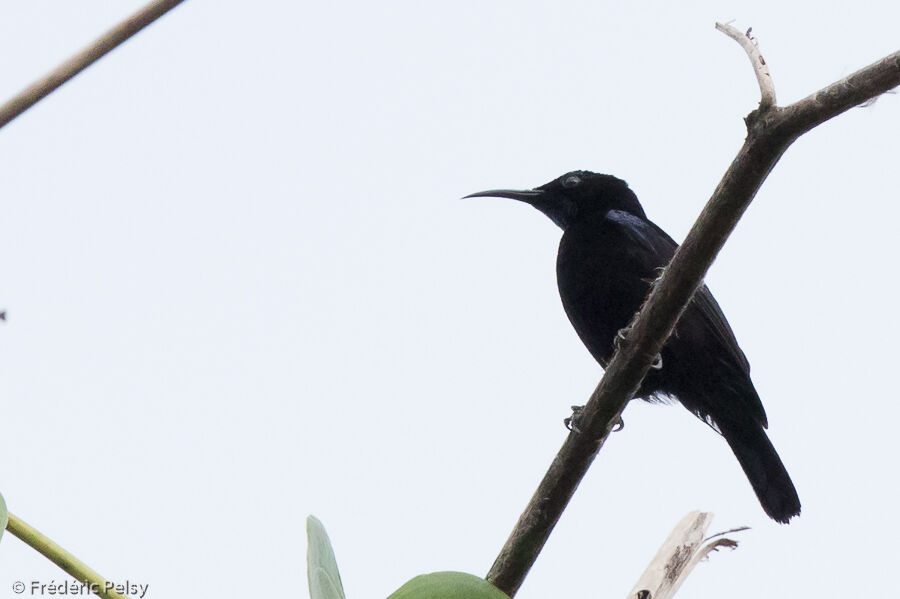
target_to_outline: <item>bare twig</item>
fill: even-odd
[[[672,531],[627,597],[627,599],[670,599],[699,562],[721,547],[737,548],[737,542],[728,538],[721,538],[726,534],[746,530],[746,527],[735,528],[704,539],[704,535],[713,517],[711,513],[695,511],[686,515]]]
[[[183,1],[184,0],[155,0],[113,28],[40,80],[36,81],[0,107],[0,128],[1,128],[103,56]]]
[[[741,526],[737,527],[716,533],[706,538],[705,541],[710,541],[719,537],[723,537],[726,535],[739,532],[742,532],[750,529],[750,526]]]
[[[671,332],[713,261],[768,174],[795,139],[822,122],[900,84],[900,52],[897,52],[786,108],[760,107],[747,119],[748,135],[742,147],[661,278],[653,285],[650,295],[637,316],[626,340],[620,345],[578,421],[579,433],[570,433],[487,575],[487,579],[511,597],[515,594],[584,475]]]
[[[776,100],[774,84],[767,65],[759,50],[756,40],[750,36],[751,28],[743,33],[729,24],[716,23],[715,27],[739,43],[748,55],[754,70],[761,91],[760,109],[767,109],[776,105]]]

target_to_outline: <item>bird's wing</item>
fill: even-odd
[[[711,326],[722,345],[728,350],[731,356],[746,374],[750,374],[750,365],[745,355],[738,345],[736,338],[720,307],[707,286],[703,284],[695,294],[692,303],[704,316],[704,322]]]
[[[628,246],[630,257],[640,264],[645,271],[653,271],[664,266],[670,261],[679,245],[661,229],[651,222],[628,212],[617,210],[610,210],[605,217],[623,236],[631,242]]]
[[[717,358],[714,368],[729,370],[740,375],[723,378],[736,385],[732,390],[732,396],[739,401],[732,406],[749,415],[765,428],[767,421],[764,409],[749,377],[750,367],[720,307],[706,286],[701,285],[676,327],[673,339],[669,342],[709,353]],[[644,272],[645,276],[656,278],[658,267],[668,264],[678,247],[677,243],[655,224],[632,214],[620,211],[610,211],[606,218],[629,243],[625,244],[628,257],[632,264]],[[712,414],[705,406],[698,405],[689,408],[708,421]],[[715,419],[726,416],[720,413]],[[680,398],[684,404],[685,398]]]
[[[658,275],[656,271],[659,267],[668,264],[678,247],[677,243],[664,231],[652,222],[623,211],[611,210],[606,217],[633,243],[629,248],[632,259],[638,261],[647,272],[652,272],[654,277]],[[682,323],[688,321],[700,324],[703,330],[700,334],[712,334],[718,346],[725,350],[733,363],[749,376],[750,366],[735,337],[720,307],[705,284],[698,289],[688,310],[697,312],[697,318],[682,318]]]

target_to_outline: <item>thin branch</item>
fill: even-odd
[[[69,552],[13,514],[9,513],[6,528],[10,533],[17,537],[53,562],[77,581],[82,584],[95,594],[106,599],[129,599],[125,596],[115,591],[116,587]]]
[[[738,42],[748,55],[754,70],[761,92],[760,108],[764,110],[776,106],[776,100],[774,84],[767,65],[759,50],[756,40],[750,34],[752,27],[743,33],[729,24],[716,23],[714,27]]]
[[[710,541],[719,537],[723,537],[729,534],[750,530],[750,526],[741,526],[737,527],[716,533],[703,540]]]
[[[129,17],[100,37],[80,52],[66,61],[50,73],[29,86],[0,107],[0,129],[4,126],[86,68],[145,27],[182,2],[184,0],[156,0]]]
[[[509,597],[515,594],[584,475],[671,332],[713,261],[768,174],[792,142],[804,132],[854,106],[900,85],[900,55],[899,51],[784,109],[774,107],[757,109],[747,120],[748,135],[742,147],[661,278],[654,284],[625,341],[620,344],[598,386],[583,410],[578,422],[579,433],[570,433],[486,577]]]

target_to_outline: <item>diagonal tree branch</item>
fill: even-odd
[[[0,107],[0,129],[4,126],[69,80],[145,27],[182,2],[184,0],[155,0],[105,33],[80,52],[63,63],[49,74],[33,83]]]
[[[626,339],[620,346],[578,420],[579,431],[568,436],[485,578],[511,597],[515,594],[587,470],[671,332],[713,261],[768,174],[795,139],[819,124],[855,106],[900,85],[900,52],[896,52],[794,104],[783,108],[762,105],[746,118],[748,134],[742,147],[661,278],[654,285],[648,298],[635,319]]]

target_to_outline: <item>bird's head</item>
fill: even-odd
[[[480,197],[498,197],[514,199],[528,203],[543,213],[564,230],[570,225],[599,212],[604,214],[610,210],[622,210],[643,218],[646,216],[635,195],[629,188],[626,182],[610,175],[599,174],[588,171],[571,171],[542,186],[526,190],[497,189],[470,194],[465,198]]]

